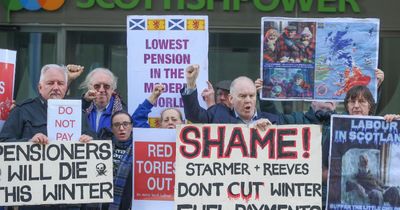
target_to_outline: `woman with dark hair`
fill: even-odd
[[[344,104],[346,112],[350,115],[366,116],[370,116],[374,114],[376,105],[372,94],[368,87],[364,86],[353,86],[347,93],[344,100]],[[330,141],[328,137],[328,141],[324,141],[323,146],[323,179],[325,182],[327,178],[329,159]],[[396,114],[387,114],[383,117],[387,122],[391,122],[391,121],[400,119],[400,115]]]
[[[346,95],[344,101],[345,108],[348,114],[351,115],[361,115],[365,116],[368,115],[372,115],[375,111],[375,104],[374,99],[371,92],[370,91],[366,86],[355,86],[349,90]]]
[[[112,135],[113,149],[113,163],[114,185],[114,202],[109,204],[109,210],[116,210],[120,209],[123,210],[131,208],[132,198],[132,164],[133,160],[132,135],[132,131],[133,125],[131,117],[129,113],[125,111],[117,111],[112,115],[111,120]]]
[[[372,94],[368,88],[369,87],[363,86],[353,86],[347,93],[344,100],[344,104],[346,112],[350,115],[362,115],[360,116],[374,115],[376,107],[376,103],[374,101]],[[387,114],[383,118],[388,122],[390,122],[394,120],[400,119],[400,115],[394,114]]]
[[[366,116],[370,116],[374,114],[376,105],[372,94],[368,87],[364,86],[353,86],[347,93],[345,97],[344,102],[345,109],[347,114],[351,115]],[[327,168],[328,162],[328,158],[330,143],[330,141],[325,141],[323,145],[324,164]],[[387,122],[391,122],[391,121],[400,119],[400,115],[394,114],[387,114],[383,117]]]
[[[114,199],[113,203],[101,204],[88,204],[84,210],[126,210],[131,209],[132,197],[132,173],[133,155],[132,132],[133,126],[132,119],[129,113],[121,110],[114,113],[111,117],[111,131],[107,128],[103,128],[99,137],[101,139],[111,139],[113,147],[113,155]]]

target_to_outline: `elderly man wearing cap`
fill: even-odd
[[[227,106],[227,107],[232,108],[232,105],[229,99],[230,86],[232,81],[228,80],[223,80],[218,82],[215,86],[216,90],[215,94],[214,89],[211,83],[207,81],[208,87],[203,90],[202,94],[201,94],[208,107],[210,107],[217,103],[221,103]]]

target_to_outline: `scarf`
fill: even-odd
[[[132,171],[133,158],[132,139],[127,141],[131,143],[126,152],[122,158],[119,166],[118,171],[114,178],[114,202],[109,204],[109,210],[119,210],[122,199],[126,181],[130,172],[131,171]]]
[[[111,115],[115,113],[117,111],[123,110],[123,106],[121,98],[117,92],[113,92],[112,95],[113,98],[114,96],[114,100],[112,106],[112,111]],[[87,112],[85,113],[90,113],[95,107],[95,105],[93,101],[90,106],[85,110]]]

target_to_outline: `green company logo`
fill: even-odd
[[[359,13],[360,9],[357,0],[271,0],[267,3],[263,0],[218,0],[223,2],[223,11],[239,11],[241,3],[246,2],[252,2],[255,8],[263,12],[271,12],[277,9],[281,4],[286,12],[293,12],[297,6],[302,12],[310,12],[313,4],[316,4],[318,12],[325,13],[342,13],[346,12],[346,8],[351,8],[352,12]],[[111,9],[118,8],[126,10],[131,10],[138,6],[140,2],[144,2],[144,8],[147,10],[152,10],[154,0],[115,0],[111,1],[107,0],[77,0],[77,7],[84,9],[88,9],[93,7],[96,5],[104,9]],[[184,0],[162,0],[164,1],[157,0],[157,3],[163,2],[163,10],[171,10],[173,4],[178,10],[187,10],[196,11],[205,9],[210,11],[214,10],[214,0],[197,0],[196,2]]]
[[[272,12],[282,6],[285,12],[293,12],[297,7],[301,13],[302,12],[306,13],[310,11],[314,4],[318,12],[323,13],[344,13],[348,11],[355,13],[360,13],[360,8],[356,0],[271,0],[267,2],[264,0],[218,0],[222,2],[222,11],[239,11],[242,3],[252,3],[255,8],[263,12]],[[179,10],[199,11],[202,10],[214,11],[214,0],[199,0],[195,1],[181,0],[112,0],[75,0],[76,7],[82,9],[88,9],[92,8],[96,5],[104,9],[113,9],[117,8],[127,10],[131,10],[135,8],[139,5],[143,5],[138,3],[144,3],[144,7],[147,10],[153,10],[153,2],[162,3],[164,10],[171,10],[173,7]],[[54,11],[62,7],[65,1],[66,0],[1,0],[1,3],[4,7],[6,11],[7,22],[10,22],[10,13],[24,9],[31,11],[37,11],[42,9],[48,11]]]

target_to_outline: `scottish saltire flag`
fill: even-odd
[[[171,30],[184,30],[185,28],[185,24],[184,19],[172,19],[168,21],[168,29]]]
[[[144,30],[145,28],[145,20],[143,19],[130,19],[128,25],[129,23],[129,30]]]

